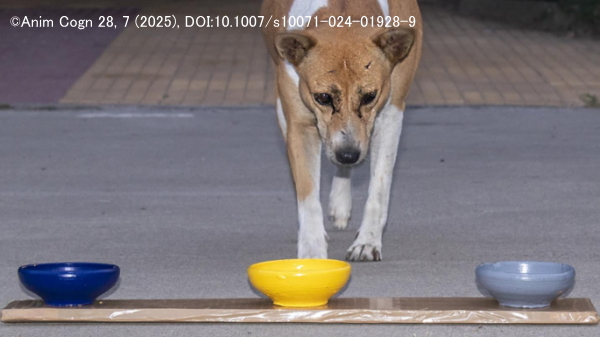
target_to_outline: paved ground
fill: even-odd
[[[255,297],[248,285],[244,268],[257,261],[295,257],[296,215],[294,195],[285,157],[272,108],[172,110],[103,109],[92,111],[5,111],[0,114],[0,264],[0,303],[27,298],[18,285],[16,268],[23,264],[67,260],[112,262],[122,266],[122,281],[110,298]],[[351,283],[342,296],[479,296],[473,281],[475,266],[482,262],[518,259],[560,261],[576,266],[578,282],[572,296],[589,297],[600,306],[600,246],[600,189],[598,170],[600,163],[600,110],[511,108],[409,109],[392,196],[390,221],[384,241],[384,261],[380,263],[355,263]],[[0,336],[230,336],[321,336],[599,336],[599,326],[462,326],[320,325],[194,324],[186,325],[0,324]],[[366,164],[355,173],[355,213],[348,231],[331,230],[330,257],[342,259],[360,220],[368,186]],[[323,185],[328,188],[333,169],[326,165]]]
[[[504,25],[461,17],[450,11],[434,6],[423,0],[422,5],[425,34],[423,61],[408,99],[410,105],[492,105],[579,106],[585,104],[580,95],[587,94],[600,97],[600,44],[594,40],[560,37],[547,33],[524,30]],[[61,99],[62,103],[85,104],[117,104],[187,106],[228,106],[274,104],[273,70],[258,28],[224,28],[138,29],[131,25],[113,41]],[[118,7],[141,8],[144,15],[177,15],[179,24],[183,25],[185,15],[237,16],[258,14],[260,0],[195,1],[139,0],[118,1],[114,0],[76,1],[52,0],[6,0],[0,7],[14,7],[33,12],[39,7],[60,8]],[[68,47],[70,42],[52,43],[55,49],[47,48],[33,40],[30,44],[33,50],[42,48],[47,53],[46,58],[12,52],[5,55],[2,63],[5,68],[25,62],[36,67],[52,68],[61,63],[49,60],[64,58],[63,44]],[[10,37],[14,31],[26,29],[9,27],[6,20],[6,33],[0,34],[0,44],[11,46]],[[76,31],[79,37],[97,37],[97,30]],[[21,102],[12,100],[0,90],[0,103]],[[39,91],[29,90],[22,93],[33,98],[39,96]],[[48,29],[36,29],[47,34]],[[58,35],[61,29],[52,29]],[[54,98],[45,102],[57,102]]]

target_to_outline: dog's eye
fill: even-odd
[[[365,93],[361,98],[361,105],[367,105],[373,102],[376,97],[376,92]]]
[[[332,103],[332,96],[326,93],[318,93],[314,95],[315,100],[321,105],[325,106],[333,104]]]

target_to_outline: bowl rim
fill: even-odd
[[[545,281],[554,281],[574,278],[575,274],[575,268],[568,264],[556,262],[536,261],[520,261],[515,260],[511,261],[501,261],[493,263],[483,263],[477,266],[476,271],[476,275],[478,278],[485,277],[490,277],[500,279],[514,279],[518,280]],[[565,271],[557,273],[531,273],[511,272],[494,269],[501,264],[529,264],[550,265],[567,267]]]
[[[335,262],[341,265],[338,267],[326,268],[328,269],[301,270],[304,272],[316,273],[323,272],[330,272],[347,270],[351,270],[351,266],[348,262],[340,260],[330,259],[280,259],[278,260],[273,260],[260,262],[252,264],[248,267],[248,271],[271,272],[293,272],[299,270],[289,269],[272,269],[266,268],[263,266],[270,264],[286,262],[291,261],[322,261]]]
[[[90,262],[53,262],[51,263],[39,263],[20,266],[17,271],[21,274],[52,275],[77,274],[88,274],[107,273],[120,272],[120,268],[114,264]],[[62,267],[75,267],[75,270],[56,270]],[[85,267],[92,267],[88,269],[77,269],[77,268]]]

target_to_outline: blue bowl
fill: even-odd
[[[493,297],[503,306],[523,308],[540,308],[549,306],[557,297],[566,297],[573,289],[575,282],[575,270],[572,266],[565,264],[546,262],[518,261],[506,261],[508,262],[486,263],[479,265],[476,269],[476,282],[479,290],[483,295]]]
[[[47,305],[54,306],[75,306],[92,304],[94,300],[114,286],[117,282],[120,274],[120,270],[118,266],[110,264],[92,263],[49,263],[47,264],[37,264],[21,266],[18,270],[19,278],[24,287],[41,297]]]

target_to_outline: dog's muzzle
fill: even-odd
[[[351,165],[357,163],[360,157],[360,150],[353,148],[345,148],[335,152],[335,156],[337,161],[341,164],[346,165]]]

